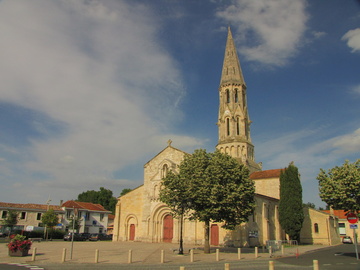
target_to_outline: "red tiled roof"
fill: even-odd
[[[62,206],[56,205],[38,204],[29,204],[31,203],[26,204],[12,203],[0,202],[0,208],[4,208],[9,209],[11,208],[15,209],[19,209],[38,210],[42,210],[46,211],[48,208],[49,206],[49,209],[53,209],[55,211],[63,211],[61,207]]]
[[[281,172],[285,169],[271,169],[273,170],[269,170],[259,171],[251,173],[250,178],[251,180],[259,179],[273,178],[280,177]]]
[[[108,220],[114,220],[115,219],[115,215],[111,214],[108,215]]]
[[[95,204],[87,202],[81,202],[70,200],[62,204],[63,207],[72,208],[77,208],[84,209],[92,211],[97,211],[102,212],[100,211],[107,212],[111,212],[107,210],[100,204]]]
[[[339,218],[340,219],[347,219],[347,212],[343,210],[333,210],[335,216]],[[324,212],[330,214],[330,210],[321,210]]]

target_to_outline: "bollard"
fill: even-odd
[[[238,248],[238,259],[241,260],[241,248]]]
[[[283,256],[284,254],[284,245],[281,245],[281,250]]]
[[[185,267],[184,266],[180,266],[180,270],[185,270]]]
[[[230,270],[230,264],[229,263],[225,263],[225,265],[224,269],[226,270]]]
[[[313,260],[313,270],[319,270],[319,267],[318,260]]]
[[[97,248],[95,251],[95,263],[98,263],[99,259],[99,251]]]
[[[190,251],[190,262],[194,262],[194,251],[192,248]]]
[[[33,247],[32,256],[32,260],[30,261],[35,261],[36,257],[36,248],[37,250],[36,246],[34,249]]]
[[[161,250],[161,261],[159,262],[164,263],[164,250]]]
[[[255,247],[255,258],[258,258],[258,247]]]
[[[62,257],[62,263],[64,263],[66,259],[66,248],[63,248]]]
[[[219,249],[216,249],[216,261],[219,261]]]
[[[274,270],[274,261],[269,261],[269,270]]]
[[[272,248],[273,247],[269,246],[269,257],[272,257]]]
[[[132,250],[129,250],[128,255],[128,263],[131,264],[132,262]]]

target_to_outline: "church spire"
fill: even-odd
[[[225,51],[222,73],[220,84],[220,85],[227,84],[231,83],[242,84],[245,86],[245,83],[240,65],[239,59],[237,53],[231,30],[229,25],[228,29],[228,33]]]
[[[246,87],[235,45],[230,28],[229,26],[222,72],[219,89],[219,105],[218,126],[219,138],[216,148],[222,152],[226,153],[235,158],[241,163],[245,164],[249,168],[251,172],[261,170],[261,166],[255,162],[254,151],[254,146],[251,141],[250,132],[250,126],[251,122],[248,113]]]

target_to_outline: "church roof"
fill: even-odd
[[[340,219],[347,219],[347,218],[346,214],[349,213],[343,210],[333,210],[332,209],[334,215]],[[332,210],[322,210],[322,212],[329,213],[327,214],[332,214],[331,211]]]
[[[232,35],[230,27],[228,27],[228,33],[225,51],[222,73],[220,84],[220,85],[229,84],[240,84],[245,85],[245,83],[240,65],[239,59],[237,53],[234,41]]]
[[[281,172],[285,169],[270,169],[272,170],[267,170],[254,172],[250,174],[250,179],[254,180],[258,179],[275,178],[280,177]]]

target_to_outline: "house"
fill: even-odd
[[[354,233],[353,229],[350,228],[350,224],[347,219],[347,212],[343,210],[336,210],[330,209],[332,210],[324,210],[321,212],[327,213],[334,216],[338,219],[338,232],[341,238],[345,236],[351,236],[352,240],[353,239]],[[360,223],[358,219],[358,223],[353,223],[359,227],[360,225]],[[357,241],[359,242],[360,238],[358,237]]]
[[[70,226],[71,221],[74,215],[80,220],[80,226],[78,230],[79,233],[106,233],[108,225],[108,215],[112,212],[107,210],[100,204],[95,204],[87,202],[81,202],[70,200],[60,205],[65,213],[62,219],[62,228],[66,231],[72,231],[72,228]]]
[[[12,203],[0,202],[0,221],[4,220],[7,216],[10,210],[18,212],[18,221],[17,225],[12,230],[26,230],[30,231],[35,230],[43,230],[43,224],[41,223],[41,219],[43,214],[50,209],[53,209],[55,213],[59,215],[59,223],[61,223],[61,219],[64,213],[65,213],[63,209],[59,205],[37,204],[29,204],[31,203],[26,204]],[[2,226],[1,231],[3,232],[7,229]]]

